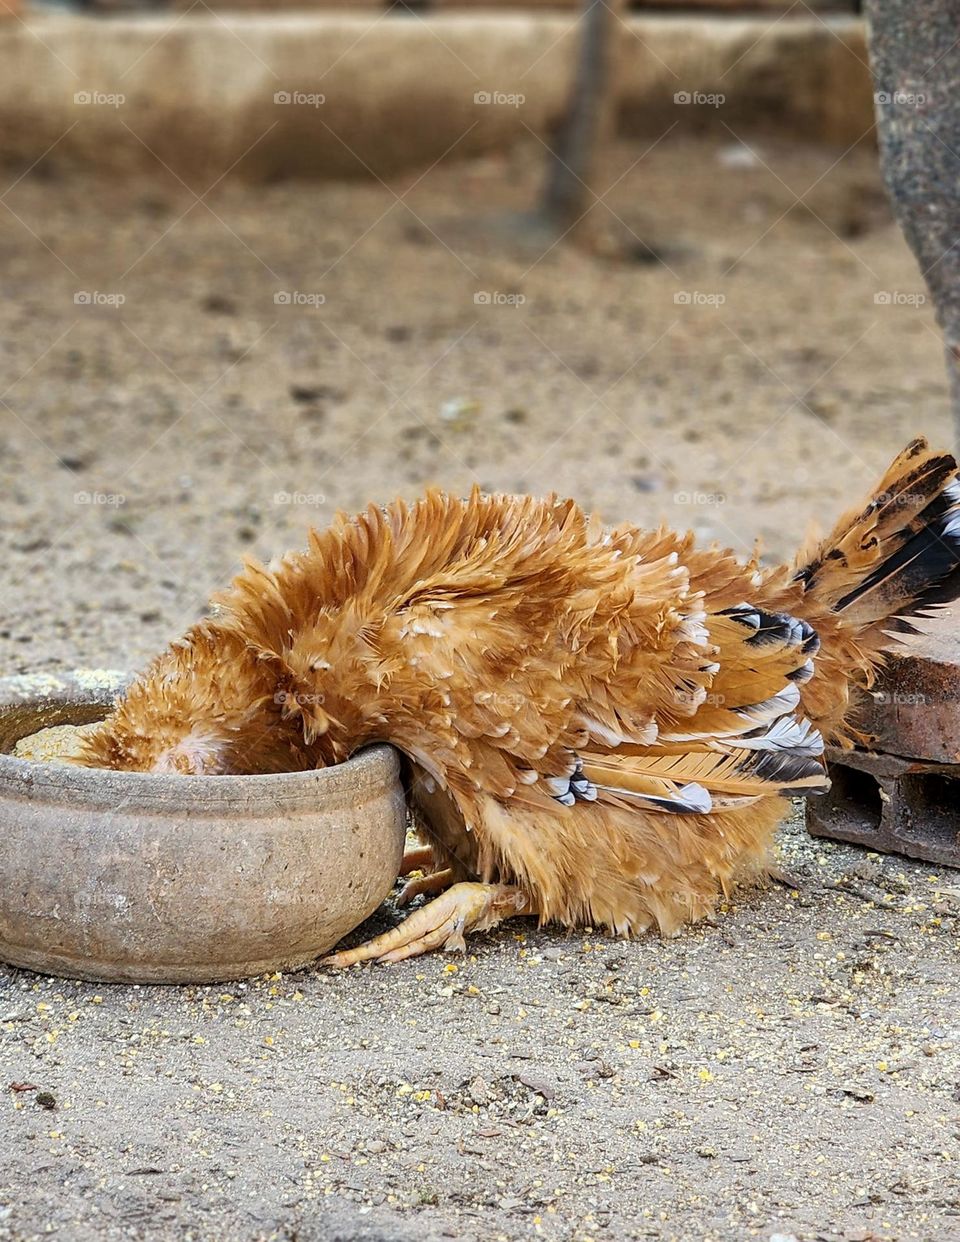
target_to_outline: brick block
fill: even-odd
[[[960,868],[960,637],[956,612],[944,610],[933,622],[923,622],[923,633],[910,637],[889,659],[885,668],[858,715],[857,724],[871,739],[870,750],[827,748],[827,760],[833,784],[828,794],[807,803],[807,827],[812,835],[837,839]]]
[[[905,639],[897,651],[890,653],[886,666],[857,718],[858,726],[872,738],[871,750],[942,763],[960,763],[960,616],[953,610],[945,610],[932,621],[923,622],[923,633]]]
[[[939,864],[960,867],[960,766],[907,760],[896,756],[860,750],[827,749],[827,758],[833,785],[826,795],[807,801],[806,826],[811,835],[851,842],[881,852],[893,852]]]

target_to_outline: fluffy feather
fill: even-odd
[[[954,460],[916,441],[896,460],[874,496],[789,566],[764,571],[719,548],[697,549],[691,535],[604,526],[567,500],[473,494],[463,501],[432,490],[421,501],[344,516],[271,567],[248,562],[207,619],[155,662],[89,742],[85,762],[123,768],[218,772],[286,770],[338,763],[369,742],[386,739],[406,755],[411,798],[438,860],[457,879],[498,883],[502,907],[630,935],[654,924],[666,933],[705,913],[738,876],[760,867],[787,795],[823,790],[822,738],[851,739],[851,696],[870,682],[890,634],[910,616],[960,593],[960,492]]]

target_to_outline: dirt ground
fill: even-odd
[[[243,553],[267,556],[301,542],[307,523],[431,484],[570,493],[612,518],[686,525],[747,552],[758,534],[772,556],[790,554],[813,517],[826,522],[871,483],[910,434],[949,438],[939,339],[917,269],[888,217],[871,150],[833,151],[762,142],[754,155],[729,135],[617,147],[607,161],[609,255],[554,245],[516,218],[537,193],[541,150],[438,168],[397,183],[246,186],[227,178],[201,200],[166,174],[136,185],[99,183],[57,167],[55,151],[8,190],[0,217],[0,478],[3,579],[0,672],[137,665],[195,618]],[[670,940],[625,944],[517,923],[471,942],[466,961],[439,957],[334,976],[319,970],[208,989],[93,987],[0,968],[0,1081],[37,1087],[5,1093],[0,1184],[0,1237],[348,1240],[493,1239],[946,1239],[960,1238],[960,1029],[958,1025],[960,878],[938,869],[810,840],[796,821],[783,834],[784,863],[800,885],[743,892],[715,921]]]

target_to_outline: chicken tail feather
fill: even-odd
[[[960,597],[960,485],[956,461],[950,454],[931,452],[924,439],[916,439],[897,457],[866,505],[843,516],[831,535],[801,560],[795,577],[807,595],[818,596],[835,613],[843,614],[844,623],[866,632],[875,626],[888,632],[911,632],[909,619]]]
[[[816,661],[818,676],[801,688],[802,709],[830,743],[846,745],[869,741],[856,728],[857,691],[873,684],[876,671],[898,636],[917,632],[912,619],[926,617],[960,597],[960,481],[954,456],[930,450],[923,438],[911,442],[894,461],[866,503],[844,515],[827,538],[812,544],[798,554],[782,596],[782,603],[809,619],[821,638],[822,648]]]

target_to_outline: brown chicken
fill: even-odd
[[[206,618],[157,659],[87,742],[84,763],[122,769],[209,774],[287,771],[336,764],[372,741],[389,741],[405,755],[410,799],[428,849],[408,860],[434,869],[402,894],[442,893],[396,928],[368,944],[327,959],[334,965],[404,958],[439,946],[462,947],[464,934],[518,913],[632,937],[655,925],[664,934],[707,914],[738,879],[761,870],[788,796],[824,790],[823,742],[854,739],[856,692],[870,683],[892,634],[912,629],[907,618],[960,595],[960,487],[955,460],[916,440],[897,458],[871,498],[786,566],[765,569],[718,548],[696,549],[692,535],[604,526],[567,500],[473,494],[464,501],[433,490],[411,507],[401,502],[336,522],[270,568],[249,562]]]

